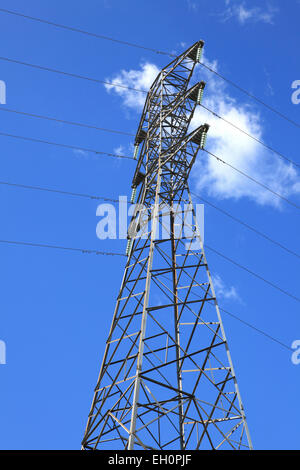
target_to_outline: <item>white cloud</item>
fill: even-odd
[[[207,121],[210,126],[206,148],[226,162],[242,171],[263,184],[286,197],[300,193],[299,175],[292,164],[287,164],[274,154],[265,149],[258,143],[222,120],[198,106],[190,127],[195,128]],[[198,190],[204,191],[217,198],[224,199],[246,197],[262,205],[267,204],[280,208],[282,201],[278,197],[208,154],[201,152],[198,156],[192,175],[193,181]],[[212,110],[238,127],[262,141],[264,132],[262,119],[259,113],[251,106],[239,103],[228,94],[225,84],[221,80],[213,78],[209,74],[209,79],[204,94],[203,105]],[[198,68],[201,78],[205,80],[207,73]],[[203,60],[212,68],[217,69],[217,63],[210,64],[205,58]]]
[[[244,24],[249,21],[256,22],[261,22],[270,24],[274,24],[274,17],[278,10],[277,8],[272,7],[268,4],[264,9],[261,7],[247,7],[245,2],[241,2],[239,3],[235,0],[226,0],[224,4],[228,6],[223,14],[223,20],[227,21],[232,18],[236,18],[240,24]]]
[[[217,274],[213,276],[212,275],[212,280],[217,298],[221,298],[235,300],[240,300],[240,298],[235,287],[234,286],[230,286],[230,287],[226,286],[224,282],[218,274]]]
[[[211,126],[209,130],[206,148],[227,162],[279,193],[286,197],[300,193],[299,175],[293,166],[284,162],[278,157],[265,149],[258,143],[198,106],[193,119],[191,129],[196,127],[206,122]],[[192,174],[192,183],[198,190],[220,199],[236,199],[247,198],[261,205],[268,204],[280,209],[282,201],[270,192],[251,181],[231,168],[205,153],[200,152],[195,163]],[[260,140],[264,140],[264,131],[262,118],[256,109],[248,105],[238,102],[229,95],[225,83],[198,65],[195,72],[195,80],[206,80],[207,84],[204,94],[204,105],[234,124]],[[122,71],[112,80],[112,84],[120,84],[134,88],[148,90],[159,71],[158,67],[151,63],[144,63],[139,70]],[[106,85],[107,91],[116,93],[122,100],[124,106],[140,112],[144,103],[145,95],[112,85]],[[208,62],[204,56],[203,61],[213,69],[217,69],[218,65],[216,61]]]
[[[107,79],[112,85],[105,84],[105,89],[109,92],[113,91],[121,97],[125,106],[135,109],[141,109],[144,105],[146,94],[134,91],[133,89],[140,90],[148,90],[156,77],[160,71],[156,65],[147,62],[142,64],[140,70],[122,70],[112,79]],[[123,88],[114,85],[121,85],[129,88]]]

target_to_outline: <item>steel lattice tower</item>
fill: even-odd
[[[82,449],[248,449],[252,447],[243,407],[202,241],[188,186],[188,177],[199,149],[204,147],[208,125],[203,125],[188,134],[188,128],[197,105],[201,100],[205,84],[201,82],[188,88],[196,63],[200,61],[204,41],[199,41],[162,69],[149,90],[135,140],[135,156],[137,164],[133,179],[132,202],[138,193],[136,209],[130,225],[126,253],[128,257],[89,417],[82,444]],[[156,232],[167,225],[168,236],[158,237]],[[193,247],[197,240],[198,248]]]

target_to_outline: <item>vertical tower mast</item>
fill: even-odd
[[[243,407],[222,322],[188,186],[188,177],[199,149],[204,148],[208,125],[203,125],[188,134],[188,129],[196,107],[201,101],[205,83],[201,82],[189,88],[189,83],[196,64],[200,59],[204,42],[199,41],[165,67],[156,78],[148,93],[136,137],[134,156],[138,159],[132,185],[132,203],[138,192],[137,203],[128,233],[126,253],[128,257],[87,424],[82,444],[83,449],[248,449],[252,447]]]

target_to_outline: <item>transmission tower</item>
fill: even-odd
[[[250,449],[252,446],[243,407],[202,241],[188,186],[188,177],[199,149],[203,149],[209,125],[205,124],[190,132],[189,128],[196,106],[200,103],[205,85],[203,81],[188,88],[195,66],[200,60],[204,43],[200,40],[162,69],[149,90],[136,136],[134,156],[137,160],[132,186],[132,203],[137,195],[134,215],[129,228],[126,252],[128,257],[87,424],[82,444],[83,449]]]

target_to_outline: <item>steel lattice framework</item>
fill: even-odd
[[[162,69],[149,90],[135,140],[136,170],[133,179],[133,198],[138,194],[136,207],[128,233],[127,253],[128,257],[89,417],[82,444],[83,449],[180,449],[248,449],[252,447],[243,407],[219,310],[188,185],[188,177],[198,152],[204,146],[208,125],[203,125],[188,134],[188,128],[197,105],[201,99],[205,84],[201,82],[188,88],[195,66],[200,59],[204,41],[199,41]],[[166,236],[156,236],[163,229]]]

